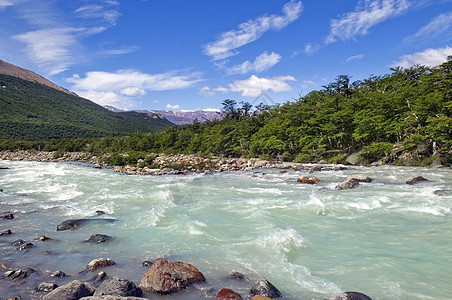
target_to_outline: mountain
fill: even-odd
[[[201,123],[208,121],[221,120],[224,116],[223,112],[212,110],[208,110],[186,111],[179,111],[157,110],[136,110],[135,112],[146,114],[156,114],[160,116],[177,125],[193,124],[196,121]],[[111,106],[103,106],[106,108],[114,112],[126,112]]]
[[[8,75],[0,74],[0,139],[31,140],[45,140],[59,138],[99,137],[128,135],[135,132],[154,132],[161,131],[174,124],[156,114],[144,114],[135,112],[119,113],[114,113],[91,101],[77,96],[62,88],[55,88],[53,83],[34,73],[7,63],[2,62],[0,73],[7,71]]]
[[[57,85],[45,78],[31,71],[14,65],[6,62],[0,59],[0,74],[8,75],[29,81],[41,84],[52,88],[65,93],[71,94],[71,92]]]

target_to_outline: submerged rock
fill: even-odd
[[[189,286],[194,283],[203,282],[206,280],[203,274],[191,264],[177,261],[172,261],[164,259],[157,259],[154,263],[143,276],[139,286],[143,291],[160,293],[163,294],[167,294],[177,292]]]
[[[451,196],[452,194],[452,190],[435,190],[434,193],[435,195],[442,196]]]
[[[57,226],[57,231],[61,231],[70,230],[72,231],[77,229],[82,226],[87,224],[88,223],[111,223],[116,221],[115,219],[111,219],[101,218],[99,219],[77,219],[67,220],[63,222]]]
[[[303,183],[306,184],[317,184],[321,181],[319,179],[314,177],[310,178],[309,178],[305,176],[300,176],[299,178],[298,176],[297,182]]]
[[[53,272],[50,276],[50,277],[55,278],[62,278],[66,276],[66,274],[64,272],[60,271],[57,271]]]
[[[234,300],[241,300],[243,299],[240,294],[230,289],[224,288],[217,293],[215,300],[227,300],[229,299]]]
[[[324,300],[372,300],[371,298],[364,294],[357,292],[345,292],[333,297]]]
[[[34,245],[34,244],[30,242],[27,242],[22,244],[17,248],[16,249],[16,250],[21,251],[29,249],[33,247]]]
[[[27,268],[25,269],[17,269],[8,271],[4,273],[3,277],[9,279],[21,279],[26,277],[35,272],[35,270],[31,268]]]
[[[140,288],[137,288],[135,284],[131,281],[117,277],[113,277],[105,280],[96,290],[94,296],[112,295],[113,296],[141,296],[142,292]]]
[[[90,262],[85,269],[85,271],[95,271],[95,270],[109,266],[116,265],[116,262],[109,258],[97,258],[99,259],[95,259]]]
[[[48,241],[53,240],[53,239],[44,235],[42,236],[41,236],[37,238],[36,239],[36,240],[43,241]]]
[[[407,181],[406,180],[406,184],[413,185],[419,182],[426,181],[427,181],[429,180],[421,176],[417,176],[412,178]]]
[[[14,219],[14,216],[12,212],[4,212],[0,217],[2,219]]]
[[[239,272],[231,272],[233,273],[229,274],[229,278],[244,282],[246,282],[250,280],[243,274]]]
[[[8,230],[4,230],[0,231],[0,236],[9,235],[13,234],[12,233],[10,229],[6,229]]]
[[[48,294],[43,297],[43,300],[63,300],[61,299],[70,300],[74,300],[82,298],[82,297],[91,296],[94,294],[95,288],[91,284],[77,280],[68,283],[55,289]]]
[[[57,284],[53,283],[42,282],[42,283],[38,285],[36,289],[41,292],[49,292],[55,290],[58,286]]]
[[[281,292],[272,284],[266,279],[262,278],[256,282],[251,289],[250,293],[253,295],[259,295],[268,297],[273,298],[277,298],[281,297]]]
[[[112,238],[111,236],[100,234],[94,234],[87,240],[86,241],[86,242],[91,243],[102,243],[110,241]]]

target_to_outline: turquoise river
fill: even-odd
[[[0,231],[10,229],[13,234],[0,236],[0,262],[4,268],[33,268],[36,272],[23,279],[0,278],[0,298],[20,296],[24,299],[40,299],[43,294],[34,290],[40,282],[54,282],[60,285],[79,277],[86,281],[98,273],[78,274],[94,258],[107,257],[116,261],[116,265],[102,269],[109,275],[131,280],[138,285],[147,268],[141,262],[162,257],[191,263],[203,273],[208,282],[192,286],[180,293],[164,296],[146,293],[142,296],[149,299],[213,299],[221,288],[231,288],[247,299],[251,298],[249,292],[254,282],[264,276],[281,291],[284,299],[326,299],[344,291],[359,291],[374,299],[452,299],[452,170],[448,168],[424,168],[387,166],[369,167],[347,166],[347,170],[318,172],[292,171],[283,174],[277,169],[200,174],[157,176],[132,176],[115,173],[109,169],[96,169],[84,164],[0,161],[0,213],[12,211],[15,219],[0,219]],[[107,224],[93,223],[74,231],[56,231],[57,224],[75,218],[114,218],[115,222]],[[336,185],[355,174],[370,176],[374,180],[351,190],[335,190]],[[112,241],[98,245],[85,242],[93,234],[105,234],[113,237]],[[20,252],[11,244],[18,239],[32,242],[34,247]],[[317,177],[322,181],[316,185],[296,183],[300,175]],[[408,179],[420,175],[429,180],[411,186],[405,183]],[[249,279],[244,282],[229,278],[231,272],[240,272]],[[63,278],[52,278],[48,275],[59,270],[69,275]],[[55,240],[45,242],[35,240],[43,234]],[[106,214],[96,216],[98,210]]]

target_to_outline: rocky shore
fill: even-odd
[[[123,173],[131,175],[157,175],[180,174],[186,174],[190,172],[203,173],[231,171],[251,171],[255,169],[279,169],[306,170],[312,172],[324,170],[338,170],[344,167],[336,166],[316,166],[315,168],[298,163],[280,163],[263,160],[256,158],[249,159],[241,158],[221,158],[217,157],[207,158],[196,155],[184,155],[148,154],[153,158],[145,160],[143,159],[138,160],[136,164],[121,166],[109,165],[104,163],[104,158],[100,158],[83,152],[67,152],[60,154],[56,152],[34,151],[8,151],[0,151],[0,160],[23,161],[56,162],[79,162],[88,163],[98,168],[109,168],[114,170],[114,172]]]

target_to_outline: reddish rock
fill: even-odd
[[[167,294],[177,292],[196,282],[203,282],[206,280],[203,274],[195,267],[191,264],[177,261],[172,261],[164,259],[157,259],[154,263],[143,276],[139,286],[143,291],[150,292],[154,292],[163,294]]]
[[[299,182],[305,184],[317,184],[321,181],[319,179],[314,177],[310,178],[309,178],[305,176],[300,176],[299,178],[298,176],[297,182]]]
[[[253,299],[250,300],[273,300],[270,298],[265,296],[259,295],[257,295],[251,298]]]
[[[226,300],[230,299],[237,300],[242,300],[242,299],[241,295],[237,293],[230,289],[224,288],[217,293],[215,300]]]

